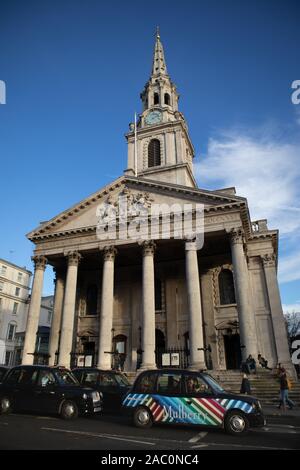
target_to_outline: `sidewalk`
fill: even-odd
[[[295,405],[294,409],[291,410],[287,407],[286,411],[281,410],[283,409],[278,409],[277,406],[268,405],[264,406],[262,403],[262,409],[265,416],[285,416],[296,417],[300,417],[300,407]]]

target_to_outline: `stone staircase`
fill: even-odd
[[[266,404],[276,404],[279,400],[279,382],[276,376],[272,372],[265,369],[257,369],[257,374],[252,374],[248,376],[250,381],[252,396],[254,396]],[[237,370],[215,370],[211,371],[208,371],[225,389],[234,393],[239,393],[242,379],[242,373]],[[292,388],[289,392],[289,397],[298,405],[300,405],[300,381],[291,380],[292,384]]]
[[[256,397],[266,405],[271,404],[273,405],[279,402],[279,383],[277,378],[272,372],[265,369],[257,369],[257,374],[251,374],[249,377],[251,387],[252,395]],[[242,373],[238,370],[208,370],[207,372],[217,380],[224,388],[224,389],[233,393],[239,393],[242,379]],[[298,381],[292,380],[292,388],[289,392],[289,396],[296,404],[300,406],[300,382]],[[130,382],[133,383],[136,377],[136,372],[125,372]]]

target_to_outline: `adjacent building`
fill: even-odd
[[[32,273],[24,267],[21,267],[3,259],[0,259],[0,364],[11,365],[15,364],[15,357],[16,335],[19,320],[25,315],[28,308],[28,298]]]
[[[35,245],[34,256],[35,271],[22,360],[24,364],[32,364],[39,318],[45,266],[51,264],[56,274],[54,308],[49,350],[49,364],[57,363],[68,367],[76,362],[76,358],[86,355],[101,369],[114,368],[116,357],[126,371],[142,370],[168,364],[168,356],[177,365],[191,368],[236,369],[247,356],[262,354],[273,368],[278,362],[292,369],[277,278],[278,252],[278,230],[269,229],[266,220],[251,221],[247,198],[236,194],[235,188],[219,188],[213,191],[199,188],[195,180],[193,168],[194,149],[184,115],[179,109],[177,88],[168,74],[161,39],[157,33],[151,75],[141,94],[142,110],[136,125],[132,123],[126,137],[128,145],[128,163],[124,174],[84,200],[44,223],[27,235]],[[194,234],[178,235],[177,224],[186,205],[190,206],[192,222],[196,220],[198,204],[204,211],[204,245],[199,244]],[[122,236],[137,228],[134,224],[136,214],[143,214],[139,227],[151,220],[154,228],[138,239]],[[171,207],[169,229],[165,228],[164,217]],[[154,206],[161,209],[153,219]]]
[[[34,364],[43,364],[48,363],[49,343],[50,332],[53,312],[53,295],[42,297],[39,318],[39,322],[36,334],[35,348],[33,349]],[[28,318],[28,308],[27,308],[19,318],[15,336],[15,349],[14,362],[16,365],[21,363],[21,361],[24,343],[26,327]],[[30,302],[30,296],[28,299],[28,307]]]

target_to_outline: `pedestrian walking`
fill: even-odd
[[[240,391],[241,394],[251,395],[251,387],[250,382],[246,373],[243,374],[243,376]]]
[[[280,389],[280,402],[278,408],[280,409],[282,408],[284,412],[286,409],[286,405],[288,405],[290,410],[294,408],[295,404],[291,399],[290,400],[288,394],[290,386],[290,382],[287,376],[286,370],[282,367],[279,375]]]

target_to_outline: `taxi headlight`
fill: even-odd
[[[100,395],[98,391],[94,391],[93,390],[92,395],[93,402],[97,402],[100,401]]]
[[[88,397],[86,393],[83,393],[82,398],[85,400],[87,400]]]

